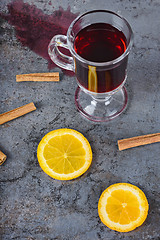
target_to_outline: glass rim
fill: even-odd
[[[130,25],[126,19],[118,14],[112,11],[108,10],[94,10],[83,13],[76,18],[75,19],[70,25],[67,32],[67,42],[69,49],[75,58],[76,57],[79,61],[92,66],[92,65],[97,67],[101,67],[108,66],[108,67],[112,65],[112,66],[118,63],[126,57],[129,53],[133,43],[133,34],[132,29]],[[94,62],[87,60],[83,58],[79,55],[77,54],[72,45],[71,38],[71,33],[72,29],[75,24],[76,23],[84,16],[88,14],[95,13],[97,12],[102,12],[111,14],[116,16],[120,18],[124,21],[128,28],[130,33],[129,43],[125,51],[122,55],[115,59],[111,61],[103,62]]]

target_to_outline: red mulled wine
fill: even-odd
[[[127,45],[126,38],[122,31],[121,31],[109,24],[103,23],[96,23],[90,25],[79,31],[79,32],[75,38],[74,44],[74,48],[77,54],[84,59],[93,62],[100,63],[109,62],[121,56],[125,52]],[[75,61],[77,78],[80,84],[86,89],[90,90],[89,86],[91,79],[89,79],[89,72],[92,67],[96,73],[96,82],[97,86],[95,92],[102,93],[114,90],[124,81],[126,73],[127,57],[120,61],[118,65],[114,65],[111,69],[108,69],[104,66],[94,68],[94,63],[88,66],[88,68],[81,62],[77,59]]]

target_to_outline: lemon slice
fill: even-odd
[[[43,137],[38,146],[37,153],[38,160],[41,167],[44,172],[53,178],[60,180],[68,180],[76,178],[86,172],[90,165],[92,161],[92,151],[90,145],[88,141],[82,134],[77,131],[70,129],[64,128],[56,130],[50,132]]]
[[[128,232],[133,230],[137,227],[143,224],[147,216],[149,207],[147,199],[144,193],[137,187],[133,185],[126,183],[117,183],[119,184],[114,184],[107,188],[102,194],[99,200],[98,206],[98,210],[99,216],[102,222],[108,227],[113,230],[115,230],[119,232]]]
[[[88,73],[88,90],[93,92],[97,92],[98,91],[98,87],[97,76],[96,68],[97,67],[88,65],[89,70]]]

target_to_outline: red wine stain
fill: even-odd
[[[16,0],[8,5],[8,14],[1,13],[0,16],[4,19],[10,24],[15,27],[16,35],[17,39],[20,41],[23,46],[27,47],[34,52],[48,61],[48,70],[53,68],[57,66],[53,63],[48,54],[48,45],[53,36],[57,34],[63,34],[65,35],[70,24],[77,16],[77,14],[71,13],[69,6],[67,10],[65,10],[60,6],[58,10],[54,10],[51,15],[43,14],[45,13],[34,5],[30,5],[27,3],[25,3],[21,0]],[[67,71],[62,69],[66,74],[73,75],[72,71]],[[51,2],[49,2],[50,7],[55,8],[51,4]]]

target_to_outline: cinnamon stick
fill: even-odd
[[[0,125],[2,125],[4,123],[12,120],[28,113],[32,111],[36,110],[36,108],[33,102],[30,103],[15,109],[11,110],[11,111],[0,114]]]
[[[2,165],[5,161],[7,158],[7,157],[1,150],[0,153],[0,165]]]
[[[154,133],[156,134],[151,134],[140,136],[135,137],[126,139],[118,140],[118,147],[120,151],[126,149],[135,147],[139,146],[153,143],[160,142],[160,133]]]
[[[16,82],[31,81],[49,81],[47,82],[54,81],[59,81],[59,72],[50,72],[48,73],[36,73],[26,74],[16,75]]]

